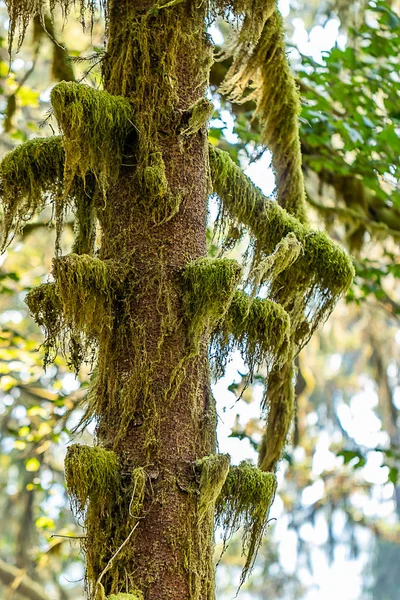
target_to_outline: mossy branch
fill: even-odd
[[[253,565],[267,525],[268,513],[276,492],[276,479],[274,474],[264,472],[246,462],[242,462],[239,466],[231,466],[220,495],[217,500],[216,507],[216,523],[224,529],[224,549],[232,536],[239,528],[243,526],[243,549],[246,553],[246,561],[242,571],[241,580],[242,584]]]
[[[65,153],[64,186],[67,193],[70,188],[74,178],[78,173],[83,179],[88,172],[93,173],[104,195],[110,184],[117,179],[122,160],[122,154],[127,134],[132,127],[131,122],[132,109],[128,99],[110,94],[104,91],[100,91],[83,84],[62,82],[53,87],[51,94],[51,101],[57,120],[64,135],[63,142]]]
[[[276,181],[279,203],[302,222],[307,222],[304,183],[303,179],[298,117],[300,113],[299,93],[286,56],[282,18],[271,2],[258,22],[257,34],[254,38],[255,43],[251,45],[242,42],[243,33],[239,33],[238,42],[231,52],[233,62],[221,86],[221,92],[235,103],[255,101],[256,105],[254,116],[261,123],[261,140],[272,151],[273,157],[272,162],[276,175]],[[245,19],[242,30],[247,25]],[[246,94],[249,88],[254,90]]]
[[[69,355],[69,363],[78,371],[82,362],[87,356],[89,350],[94,350],[101,335],[111,330],[114,303],[124,279],[124,273],[112,264],[86,255],[71,254],[53,260],[53,272],[56,282],[44,284],[30,291],[25,300],[32,315],[39,326],[44,328],[45,336],[45,365],[54,360],[59,348],[64,353]],[[68,340],[68,351],[66,348]]]
[[[280,459],[287,440],[294,413],[294,403],[295,399],[294,386],[294,365],[292,359],[288,359],[286,363],[280,368],[274,369],[269,375],[267,379],[267,389],[264,401],[268,411],[267,418],[267,424],[259,450],[259,466],[262,471],[266,471],[275,472],[278,463]]]
[[[255,371],[266,363],[271,368],[275,365],[282,365],[287,358],[290,344],[290,320],[286,311],[278,304],[268,299],[254,298],[237,289],[224,319],[220,321],[213,335],[212,345],[215,350],[213,357],[217,376],[222,375],[225,369],[226,361],[230,352],[235,349],[239,349],[250,372],[250,379]]]
[[[229,471],[230,461],[230,457],[228,454],[222,455],[217,454],[204,457],[196,463],[196,469],[200,471],[199,492],[198,511],[200,523],[207,514],[209,510],[215,510],[215,504],[224,484]]]
[[[210,332],[224,316],[228,309],[241,276],[241,266],[234,260],[224,258],[220,259],[200,258],[186,265],[183,272],[184,293],[183,298],[183,309],[185,317],[189,324],[189,330],[190,344],[193,350],[197,351],[202,336],[206,331]]]
[[[291,264],[273,281],[268,290],[269,297],[282,305],[288,311],[298,348],[302,347],[308,340],[320,321],[327,318],[339,297],[349,288],[354,275],[354,271],[351,260],[344,250],[323,232],[313,231],[283,209],[273,200],[267,199],[225,152],[210,145],[210,165],[213,188],[222,202],[223,218],[235,223],[240,223],[247,227],[256,248],[255,264],[260,263],[277,249],[277,245],[289,234],[293,234],[302,248],[297,259]]]
[[[70,254],[53,260],[53,274],[56,280],[59,294],[62,304],[64,317],[74,331],[81,332],[89,336],[100,336],[103,330],[111,327],[113,299],[118,282],[115,269],[113,270],[111,265],[99,259],[85,255]]]
[[[31,140],[17,147],[6,155],[0,163],[0,194],[4,212],[2,227],[2,249],[4,250],[9,240],[10,235],[13,230],[17,232],[22,228],[24,224],[43,208],[47,200],[57,203],[61,203],[64,162],[64,153],[60,135],[48,138],[39,138]]]
[[[67,490],[75,513],[79,515],[83,513],[87,507],[89,501],[103,508],[106,503],[118,493],[120,488],[119,461],[117,456],[113,451],[107,450],[99,446],[92,447],[76,444],[69,447],[67,453],[65,461],[65,470]]]

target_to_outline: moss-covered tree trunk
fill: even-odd
[[[192,493],[195,476],[193,468],[195,461],[215,451],[215,419],[209,385],[206,346],[203,340],[201,350],[188,357],[190,345],[187,324],[182,318],[182,269],[188,261],[204,256],[206,251],[206,209],[208,183],[205,120],[200,128],[187,136],[180,134],[190,118],[189,107],[204,97],[207,81],[207,56],[209,52],[205,35],[205,11],[195,2],[148,13],[154,2],[147,1],[115,0],[110,7],[110,31],[105,68],[105,89],[112,94],[125,96],[133,103],[135,131],[124,150],[123,166],[116,182],[108,191],[107,199],[98,214],[102,230],[100,258],[119,266],[126,274],[111,330],[100,341],[100,358],[93,400],[99,422],[97,433],[99,445],[114,451],[118,458],[121,480],[117,501],[102,514],[102,506],[90,515],[87,534],[88,578],[94,594],[100,576],[107,563],[133,530],[133,534],[101,579],[106,595],[124,591],[142,590],[147,600],[180,600],[212,597],[213,513],[209,511],[202,523],[201,547],[198,532],[197,497]],[[143,468],[144,500],[136,515],[131,500],[135,493],[133,475]]]
[[[53,202],[57,233],[54,282],[43,284],[29,293],[26,302],[45,335],[46,360],[50,360],[64,348],[75,371],[94,349],[97,359],[83,423],[96,418],[96,446],[71,445],[66,456],[66,480],[73,507],[85,524],[86,580],[89,600],[214,600],[213,538],[214,515],[224,530],[224,542],[243,525],[243,546],[246,556],[241,583],[251,569],[264,532],[276,486],[275,470],[286,441],[294,410],[293,359],[351,282],[353,271],[347,255],[324,234],[310,230],[307,224],[297,117],[301,104],[286,60],[282,22],[274,0],[217,0],[206,2],[195,0],[112,0],[100,2],[107,9],[108,43],[103,59],[103,92],[81,84],[62,82],[52,89],[51,100],[62,135],[28,141],[4,158],[0,166],[4,249],[11,234],[49,201]],[[262,140],[272,151],[277,180],[278,202],[264,197],[224,151],[207,146],[206,124],[214,109],[205,96],[212,57],[205,24],[217,16],[231,20],[233,14],[241,25],[236,43],[227,53],[234,58],[221,90],[235,101],[254,99]],[[209,383],[208,356],[210,341],[216,373],[222,374],[230,351],[239,348],[251,375],[263,364],[269,367],[264,403],[268,406],[267,428],[260,447],[259,469],[245,462],[229,468],[229,456],[215,454],[216,419]],[[206,200],[211,191],[219,196],[222,245],[226,250],[247,231],[252,242],[246,257],[251,257],[249,276],[242,280],[242,269],[234,259],[206,257]],[[10,46],[17,30],[20,42],[33,13],[24,1],[10,0]],[[60,256],[63,216],[68,206],[75,210],[76,234],[71,255]],[[38,0],[34,8],[43,21],[46,3]],[[96,251],[96,218],[100,226],[99,247]],[[81,0],[82,15],[89,8],[94,4]],[[61,0],[66,13],[70,0]]]

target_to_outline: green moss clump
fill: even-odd
[[[48,138],[39,138],[31,140],[17,147],[6,155],[0,163],[0,194],[4,212],[2,227],[3,240],[2,245],[3,251],[7,244],[12,230],[17,231],[23,228],[24,223],[32,218],[34,214],[43,208],[47,200],[60,204],[62,193],[62,184],[64,164],[64,153],[60,135]]]
[[[67,490],[71,498],[72,505],[74,510],[77,514],[82,514],[88,506],[89,501],[99,506],[104,506],[108,499],[118,493],[120,485],[119,465],[117,455],[112,451],[107,450],[99,446],[92,447],[76,444],[69,447],[65,461],[65,470]]]
[[[31,290],[24,299],[32,316],[37,324],[44,330],[45,338],[43,345],[45,351],[44,366],[53,361],[57,353],[57,349],[64,336],[64,324],[62,316],[62,304],[56,283],[45,283]]]
[[[53,87],[51,94],[51,101],[57,120],[64,135],[63,142],[65,153],[64,186],[66,191],[70,189],[75,175],[79,174],[83,179],[88,172],[93,173],[104,195],[110,184],[117,179],[122,160],[122,153],[126,137],[132,126],[130,121],[132,112],[131,105],[126,98],[114,96],[104,91],[100,91],[83,84],[79,84],[72,82],[62,82]]]
[[[64,317],[73,331],[84,333],[89,337],[100,335],[105,328],[110,329],[112,321],[112,306],[114,291],[112,286],[116,284],[111,266],[100,259],[84,255],[71,254],[53,260],[53,273],[58,285],[59,294],[62,302]]]
[[[216,507],[216,523],[224,529],[224,547],[232,536],[239,528],[243,526],[243,549],[246,554],[246,560],[241,577],[241,585],[252,567],[267,524],[268,515],[276,490],[276,477],[271,473],[266,473],[246,462],[242,462],[239,466],[231,466],[220,495],[217,500]]]
[[[145,184],[145,188],[151,199],[160,199],[164,198],[168,190],[168,182],[166,176],[164,163],[161,152],[156,152],[151,156],[149,165],[145,167],[143,175]]]
[[[200,471],[199,494],[198,510],[200,523],[210,509],[214,510],[215,504],[227,477],[230,464],[230,456],[226,454],[224,455],[213,455],[207,456],[196,462],[196,468]]]
[[[224,316],[228,309],[241,276],[241,267],[235,260],[225,259],[200,258],[186,265],[183,272],[184,291],[183,300],[184,313],[189,323],[189,333],[191,346],[195,351],[198,347],[202,336],[207,330],[211,331]]]
[[[189,118],[187,127],[186,127],[181,130],[181,134],[187,136],[193,135],[198,132],[201,128],[205,126],[212,116],[214,111],[214,106],[212,102],[205,98],[200,98],[197,102],[192,105],[188,110]]]
[[[275,365],[282,365],[287,358],[290,346],[290,320],[288,315],[281,305],[269,299],[253,298],[244,292],[237,289],[225,317],[213,333],[212,345],[214,349],[212,353],[216,376],[221,376],[225,369],[227,357],[232,350],[236,349],[240,350],[242,356],[250,372],[250,379],[255,370],[260,368],[265,362],[270,370]]]

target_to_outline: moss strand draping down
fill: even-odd
[[[276,174],[276,186],[280,204],[303,222],[306,222],[305,192],[303,179],[298,117],[300,113],[300,104],[299,93],[286,56],[282,18],[277,10],[265,10],[260,35],[256,38],[257,43],[250,47],[242,42],[240,33],[237,42],[230,53],[233,57],[233,62],[221,86],[221,92],[234,102],[239,103],[254,100],[256,104],[254,116],[259,121],[261,128],[261,140],[272,152],[272,164]]]
[[[131,127],[131,116],[132,110],[128,99],[112,95],[104,91],[100,91],[85,85],[72,82],[62,82],[53,87],[51,94],[51,101],[57,120],[64,135],[63,144],[65,152],[64,181],[65,194],[69,191],[74,179],[78,173],[83,179],[89,171],[93,173],[100,187],[101,191],[105,194],[110,184],[117,179],[122,159],[122,152],[126,137]]]
[[[276,476],[272,473],[266,473],[246,462],[242,462],[239,466],[231,467],[216,503],[216,524],[223,528],[224,536],[224,547],[232,536],[239,528],[243,527],[243,536],[242,540],[243,548],[246,553],[246,561],[242,571],[241,584],[245,581],[246,576],[253,566],[267,523],[268,513],[276,491]]]

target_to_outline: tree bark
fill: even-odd
[[[195,461],[215,451],[215,413],[209,387],[207,340],[203,340],[198,355],[190,356],[187,326],[182,318],[181,303],[182,292],[181,273],[187,261],[206,255],[206,226],[208,185],[206,132],[204,127],[186,140],[171,125],[166,132],[157,131],[170,193],[181,198],[179,212],[162,224],[155,224],[146,207],[146,194],[135,175],[137,163],[142,159],[136,146],[141,134],[140,125],[125,149],[124,165],[117,182],[108,192],[106,203],[98,213],[102,231],[100,258],[112,261],[128,273],[125,282],[125,296],[119,299],[111,335],[100,341],[98,374],[95,390],[99,421],[97,433],[99,444],[117,452],[128,489],[129,475],[135,468],[143,467],[146,475],[146,489],[143,509],[134,532],[124,548],[123,576],[111,568],[100,578],[106,594],[128,592],[133,588],[142,591],[146,600],[178,600],[213,598],[213,519],[211,513],[199,525],[196,510],[197,497],[192,491],[195,480]],[[141,111],[140,102],[135,105],[137,72],[118,76],[121,61],[130,66],[130,56],[141,56],[143,44],[162,46],[167,54],[169,47],[171,11],[175,11],[175,26],[179,28],[182,42],[175,57],[177,67],[174,74],[175,104],[169,108],[171,121],[176,124],[188,108],[204,95],[207,78],[203,56],[209,51],[205,31],[205,9],[188,0],[181,6],[162,9],[149,21],[150,29],[143,34],[149,37],[143,41],[134,35],[127,24],[137,22],[154,3],[147,1],[115,0],[110,6],[108,57],[104,70],[106,92],[131,98],[135,109]],[[87,542],[88,568],[97,581],[108,562],[126,539],[115,534],[129,521],[129,502],[125,502],[124,510],[113,513],[114,525],[105,538],[108,551],[101,560],[91,552],[91,536],[98,533],[89,529]],[[155,63],[150,65],[156,85],[163,89],[166,84],[162,68]],[[99,514],[98,526],[107,528],[103,517]],[[202,52],[194,56],[193,39]],[[135,123],[143,123],[143,115],[135,114]],[[154,75],[160,69],[159,82]],[[163,56],[159,49],[153,56]]]

